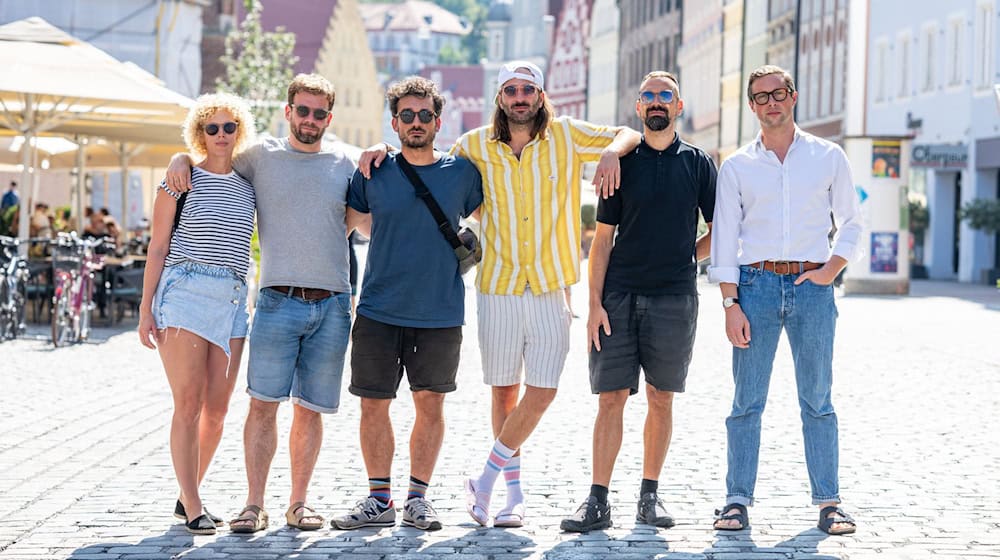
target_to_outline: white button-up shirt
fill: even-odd
[[[739,283],[739,266],[768,260],[826,262],[833,253],[850,261],[858,255],[861,230],[859,204],[846,153],[837,145],[796,128],[794,139],[783,162],[764,146],[760,135],[752,142],[731,155],[721,166],[718,177],[711,247],[711,265],[707,271],[712,282]],[[831,248],[829,237],[832,228],[831,211],[838,231]]]

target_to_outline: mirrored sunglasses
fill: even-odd
[[[418,113],[410,109],[405,109],[397,113],[396,117],[399,118],[403,123],[408,124],[413,123],[415,117],[419,119],[421,123],[428,124],[438,116],[431,111],[426,109],[421,109]]]
[[[227,134],[232,134],[236,132],[238,125],[236,122],[227,122],[220,126],[221,125],[215,123],[211,123],[204,126],[205,133],[210,136],[214,136],[219,133],[220,128]]]
[[[530,96],[536,93],[540,89],[531,84],[527,84],[520,87],[512,85],[506,86],[502,89],[503,93],[508,97],[512,97],[516,96],[519,90],[526,96]]]
[[[639,99],[642,104],[650,104],[657,100],[663,103],[668,104],[672,102],[674,98],[674,92],[671,90],[665,90],[660,92],[644,91],[640,92]]]

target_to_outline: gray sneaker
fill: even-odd
[[[658,527],[669,528],[675,526],[675,521],[673,517],[665,508],[662,502],[656,493],[648,492],[640,497],[637,506],[637,512],[636,521],[641,523]]]
[[[409,526],[422,530],[429,531],[436,531],[442,529],[442,525],[438,518],[437,514],[431,504],[426,498],[415,497],[409,499],[404,503],[402,525]]]
[[[343,530],[349,530],[367,527],[387,527],[395,525],[395,510],[391,501],[388,506],[383,505],[375,498],[370,496],[358,502],[348,514],[333,518],[330,523],[333,528]]]

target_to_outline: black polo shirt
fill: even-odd
[[[711,222],[714,210],[717,171],[714,161],[705,152],[675,136],[675,140],[666,150],[658,151],[646,144],[645,138],[635,150],[621,158],[621,187],[612,198],[598,200],[597,221],[619,227],[611,254],[604,287],[605,292],[616,291],[645,295],[674,295],[697,294],[695,250],[699,209],[706,222]]]

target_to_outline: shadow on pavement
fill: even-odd
[[[815,528],[808,529],[773,546],[759,547],[752,538],[752,528],[739,531],[716,531],[716,539],[711,549],[704,551],[710,558],[712,554],[726,553],[731,554],[745,554],[749,557],[758,557],[755,555],[786,555],[797,560],[840,560],[839,557],[827,554],[819,554],[817,544],[830,536]]]

